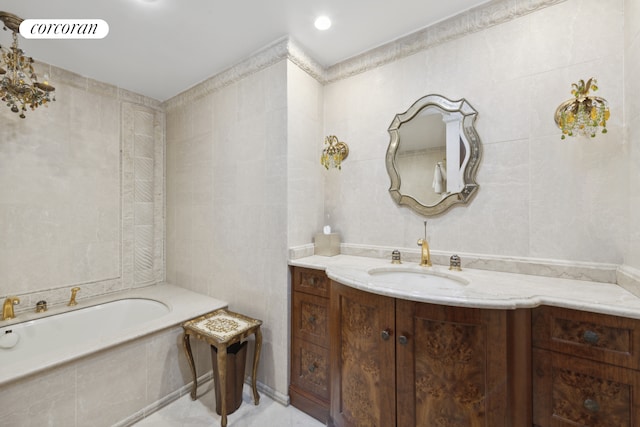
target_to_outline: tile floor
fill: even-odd
[[[198,388],[198,400],[192,401],[188,393],[187,394],[144,419],[136,423],[134,427],[219,427],[221,417],[215,413],[215,392],[213,388],[213,381],[209,381]],[[251,388],[245,384],[243,392],[243,402],[238,410],[228,416],[228,427],[321,427],[325,425],[305,414],[292,406],[286,406],[274,401],[260,392],[260,402],[258,406],[253,405]]]

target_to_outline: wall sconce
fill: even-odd
[[[324,144],[327,145],[323,150],[321,157],[321,163],[327,170],[331,167],[341,170],[341,163],[348,157],[349,149],[345,142],[340,142],[336,136],[330,135],[325,138]]]
[[[573,88],[571,92],[575,99],[571,99],[562,103],[557,109],[555,113],[555,121],[557,125],[562,131],[561,139],[565,139],[566,136],[574,136],[578,135],[595,137],[598,130],[602,128],[601,133],[607,133],[606,122],[610,116],[609,106],[606,100],[602,98],[593,96],[587,96],[590,90],[596,91],[598,89],[595,78],[591,78],[585,83],[583,79],[576,83],[571,84]]]

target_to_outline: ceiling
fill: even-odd
[[[19,39],[20,47],[35,59],[163,101],[232,66],[274,41],[289,36],[322,66],[327,67],[484,3],[489,0],[317,0],[110,0],[106,1],[88,0],[0,0],[0,10],[15,14],[25,19],[104,19],[110,27],[106,38],[98,40],[69,40]],[[334,24],[329,30],[322,32],[315,29],[312,22],[321,14],[329,16]],[[0,31],[0,44],[8,45],[11,41],[9,32]]]

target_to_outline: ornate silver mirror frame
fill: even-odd
[[[479,187],[475,180],[477,170],[481,156],[481,146],[480,139],[474,127],[477,111],[464,99],[453,101],[439,95],[431,95],[420,98],[405,112],[396,115],[388,129],[391,138],[386,157],[386,166],[391,182],[389,191],[394,201],[400,205],[405,205],[423,216],[435,216],[441,214],[456,204],[467,203]],[[414,193],[407,192],[408,185],[402,186],[401,172],[398,166],[398,156],[401,146],[418,147],[432,143],[426,142],[431,133],[436,133],[433,129],[421,129],[424,139],[414,140],[419,132],[412,130],[411,134],[405,132],[405,141],[401,137],[401,127],[408,128],[411,121],[420,116],[421,111],[423,115],[441,114],[446,130],[446,140],[441,150],[446,150],[444,183],[446,188],[436,188],[435,175],[433,185],[437,193],[435,202],[430,203]],[[428,187],[432,183],[424,181],[424,186]],[[436,168],[440,168],[442,162],[438,162]],[[410,178],[405,176],[406,181]]]

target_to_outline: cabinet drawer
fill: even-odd
[[[300,292],[293,292],[292,317],[292,332],[295,338],[309,341],[317,345],[325,347],[329,346],[328,299]]]
[[[534,425],[542,427],[570,427],[578,426],[601,427],[636,427],[640,421],[640,374],[636,371],[581,359],[543,350],[533,350],[533,413]]]
[[[296,267],[293,270],[293,274],[292,281],[293,291],[303,292],[323,297],[329,297],[330,282],[324,271],[304,268]]]
[[[552,307],[541,307],[533,310],[532,319],[532,334],[534,347],[552,350],[571,355],[578,356],[619,366],[636,369],[640,369],[640,356],[638,352],[640,348],[639,329],[640,321],[626,318]]]
[[[291,378],[291,384],[314,394],[321,399],[328,401],[329,397],[329,354],[328,349],[315,345],[305,341],[297,340],[292,343]]]

